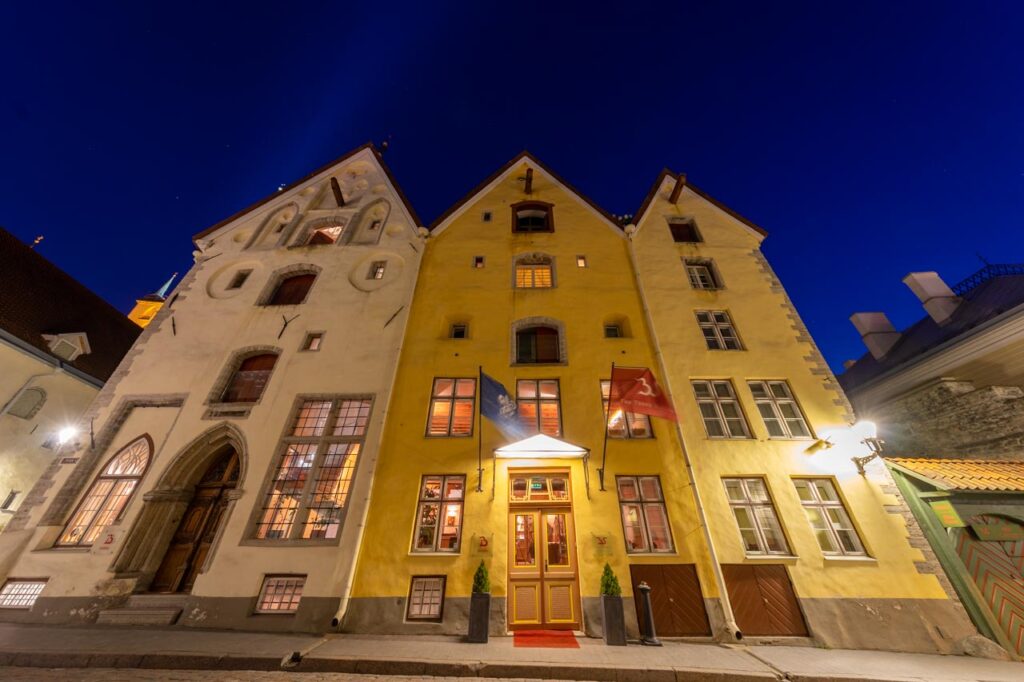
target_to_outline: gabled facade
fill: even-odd
[[[44,579],[42,594],[31,611],[1,610],[3,617],[48,622],[160,623],[253,629],[326,630],[349,586],[378,446],[422,248],[418,223],[373,147],[365,146],[196,237],[196,263],[166,300],[81,423],[87,437],[61,451],[61,461],[34,493],[39,502],[23,511],[0,540],[8,579]]]

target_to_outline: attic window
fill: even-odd
[[[553,232],[552,205],[538,202],[524,202],[512,206],[513,214],[513,233]]]
[[[450,338],[455,339],[464,339],[468,338],[468,325],[464,324],[453,324],[450,328]]]
[[[86,334],[82,333],[74,333],[70,334],[43,335],[52,353],[66,362],[71,362],[81,355],[90,353],[91,351]]]
[[[344,229],[344,224],[334,224],[312,229],[309,235],[305,245],[328,245],[336,243],[341,236]]]
[[[482,215],[482,218],[483,222],[491,222],[492,218],[492,212],[490,211],[484,211]]]
[[[380,280],[384,278],[387,262],[385,261],[373,261],[370,267],[367,275],[367,279]]]
[[[689,218],[687,219],[668,222],[674,243],[698,243],[703,241],[701,236],[693,219]]]
[[[480,269],[485,266],[485,256],[474,256],[474,268]]]

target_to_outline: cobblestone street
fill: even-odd
[[[0,678],[7,682],[51,682],[74,680],[78,682],[206,682],[210,681],[225,682],[332,682],[343,680],[357,682],[409,682],[418,681],[443,682],[471,682],[486,678],[448,677],[420,677],[359,675],[339,673],[307,673],[240,671],[133,670],[121,669],[55,669],[0,667]],[[522,680],[506,680],[506,682],[527,682]]]

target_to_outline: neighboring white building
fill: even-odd
[[[0,569],[21,592],[42,592],[33,610],[2,610],[2,617],[15,620],[161,623],[253,629],[326,630],[348,592],[382,428],[422,251],[419,222],[374,148],[368,144],[196,236],[196,262],[139,338],[83,421],[94,420],[95,441],[61,453],[78,461],[61,467],[36,492],[40,499],[0,539]],[[286,609],[302,597],[295,617],[283,620],[265,615]]]

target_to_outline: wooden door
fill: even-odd
[[[631,580],[638,620],[642,627],[644,620],[643,604],[639,596],[638,584],[643,580],[652,588],[650,594],[656,632],[658,636],[676,637],[687,636],[710,636],[711,632],[705,605],[695,567],[691,564],[630,565]]]
[[[1024,535],[1024,526],[1007,518],[989,515],[981,515],[970,520],[972,528],[963,528],[958,531],[957,550],[961,559],[986,600],[990,609],[1019,655],[1024,655],[1024,539],[984,540],[978,537],[978,529],[997,528],[1001,533],[988,533],[989,537],[1009,537]]]
[[[223,520],[228,501],[227,493],[237,485],[238,467],[237,453],[230,449],[216,459],[205,472],[170,542],[169,546],[149,588],[150,592],[190,592],[199,571],[206,561],[214,539]]]
[[[808,631],[785,566],[781,565],[722,564],[722,568],[731,604],[738,627],[744,635],[757,636],[807,636]]]
[[[510,629],[576,629],[580,623],[575,540],[571,508],[557,509],[514,509],[510,512],[509,545],[509,597],[511,603],[509,613]]]

